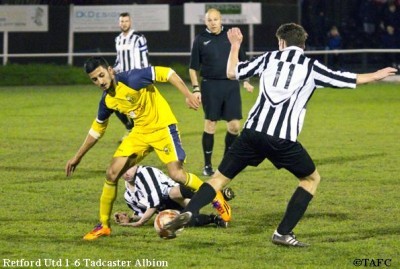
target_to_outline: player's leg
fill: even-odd
[[[204,185],[202,181],[194,174],[186,172],[183,168],[182,162],[178,161],[174,161],[167,164],[168,173],[172,179],[195,191],[200,190],[202,185]],[[209,201],[217,211],[223,219],[224,221],[229,222],[231,219],[231,207],[226,201],[221,191],[217,190],[214,194],[212,199]]]
[[[195,191],[197,191],[204,182],[194,174],[184,170],[183,165],[186,155],[181,143],[179,133],[176,125],[171,125],[148,136],[148,139],[156,142],[150,142],[150,145],[153,147],[161,161],[167,165],[168,173],[171,179]],[[214,197],[213,205],[225,221],[230,221],[231,215],[231,211],[230,207],[225,200],[221,192],[218,192]]]
[[[293,230],[305,213],[309,204],[315,193],[320,181],[320,176],[315,167],[315,165],[305,149],[297,142],[286,142],[292,144],[286,153],[288,157],[281,161],[291,165],[282,166],[298,177],[300,181],[298,186],[288,203],[284,216],[277,229],[274,233],[272,239],[273,243],[277,244],[301,247],[309,246],[308,244],[300,242],[294,236]]]
[[[114,157],[110,165],[107,170],[105,182],[104,181],[102,192],[100,199],[100,206],[99,210],[100,220],[100,224],[95,227],[91,232],[87,233],[84,237],[85,240],[92,240],[96,239],[101,236],[107,236],[111,234],[110,223],[112,209],[115,199],[117,195],[117,185],[119,177],[124,173],[135,158],[133,157]]]
[[[311,175],[304,177],[300,179],[300,183],[298,187],[293,194],[289,202],[284,216],[277,229],[274,233],[272,239],[273,243],[277,244],[303,247],[310,245],[305,243],[300,242],[296,239],[294,235],[293,230],[305,213],[309,204],[313,197],[320,181],[320,175],[316,169]]]
[[[182,185],[178,185],[171,188],[169,194],[169,198],[176,203],[180,204],[183,207],[179,209],[181,211],[189,203],[191,198],[195,195],[195,192],[186,187]],[[210,224],[214,224],[218,227],[226,228],[229,223],[224,221],[221,216],[213,214],[205,215],[207,214],[196,214],[191,220],[188,224],[188,226],[195,226],[193,227],[204,226]],[[235,195],[230,196],[233,198]],[[230,190],[231,192],[230,188],[226,188]]]
[[[100,224],[97,226],[90,232],[84,236],[84,240],[93,240],[104,235],[110,235],[111,231],[110,226],[110,221],[113,204],[117,194],[117,186],[118,180],[128,169],[130,167],[141,161],[151,150],[143,141],[142,136],[135,134],[131,132],[127,138],[123,140],[117,149],[109,166],[106,173],[106,178],[104,183],[100,201]]]
[[[192,197],[193,197],[194,193],[192,190],[180,184],[179,185],[172,187],[169,192],[168,195],[170,199],[179,204],[182,206],[182,209],[187,206],[187,205]]]
[[[235,140],[231,150],[224,157],[218,169],[211,178],[210,180],[203,184],[190,201],[189,203],[182,213],[172,221],[164,226],[161,236],[170,239],[174,238],[176,231],[188,223],[194,215],[195,216],[199,212],[201,208],[213,201],[214,197],[219,193],[221,193],[222,188],[227,185],[230,181],[234,177],[247,166],[248,161],[253,157],[252,151],[248,148],[247,143],[242,142],[243,136],[242,136]],[[243,159],[239,158],[243,156]]]

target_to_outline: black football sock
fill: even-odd
[[[213,219],[212,215],[199,214],[192,216],[190,223],[189,221],[189,226],[196,226],[194,227],[204,226],[214,222],[214,217]]]
[[[225,141],[225,148],[224,155],[225,155],[238,135],[235,135],[228,132],[226,132]]]
[[[209,184],[205,182],[201,186],[194,196],[192,198],[186,207],[183,211],[184,212],[190,211],[195,216],[194,212],[199,212],[201,208],[208,204],[212,202],[216,195],[216,192],[213,187]]]
[[[211,166],[211,162],[212,154],[214,143],[214,134],[211,134],[204,132],[203,131],[202,142],[204,156],[204,160],[205,166]]]
[[[287,207],[286,212],[282,220],[277,229],[277,232],[282,235],[290,234],[294,228],[300,220],[304,214],[307,208],[309,203],[313,197],[312,195],[301,187],[298,187],[292,196],[289,202]]]

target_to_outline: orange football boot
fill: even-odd
[[[94,240],[102,236],[109,236],[111,233],[111,228],[107,227],[103,227],[103,225],[101,224],[97,224],[92,231],[86,234],[83,238],[85,240]]]
[[[224,198],[224,197],[221,191],[218,191],[212,203],[213,206],[218,212],[221,217],[225,222],[229,222],[231,219],[231,208]]]

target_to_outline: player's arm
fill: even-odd
[[[147,208],[147,209],[140,219],[139,220],[135,222],[125,223],[121,223],[122,226],[125,226],[138,227],[142,226],[150,220],[152,216],[156,213],[156,208]]]
[[[243,81],[243,86],[248,92],[252,93],[254,89],[254,86],[251,85],[249,77]],[[247,59],[245,51],[240,46],[238,56],[238,61],[242,62],[247,61]]]
[[[228,30],[227,35],[229,40],[231,44],[231,47],[228,59],[227,68],[227,77],[230,79],[236,79],[236,67],[239,61],[239,54],[240,48],[243,38],[243,36],[239,28],[232,28]]]
[[[97,118],[92,124],[92,126],[90,130],[83,143],[76,153],[73,158],[70,159],[67,163],[65,167],[65,171],[67,176],[71,176],[80,162],[81,160],[88,151],[94,146],[104,133],[106,128],[108,124],[108,118],[106,121],[102,122],[98,122]]]
[[[387,68],[381,69],[371,73],[357,74],[356,84],[363,84],[375,81],[378,81],[383,79],[389,76],[391,76],[395,75],[398,70],[395,68],[389,67],[385,67]]]
[[[66,176],[71,176],[80,162],[84,155],[96,144],[98,140],[92,136],[93,135],[88,134],[84,142],[78,150],[74,157],[72,159],[68,160],[66,165],[65,168]]]
[[[195,110],[196,110],[200,107],[201,101],[198,94],[195,94],[191,92],[181,78],[176,72],[171,69],[172,72],[170,74],[168,78],[168,81],[180,91],[186,98],[186,102],[189,107]]]

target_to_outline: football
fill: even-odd
[[[167,209],[158,213],[154,221],[154,227],[158,235],[159,234],[160,236],[160,231],[166,223],[170,222],[173,219],[178,215],[181,213],[177,210]]]

